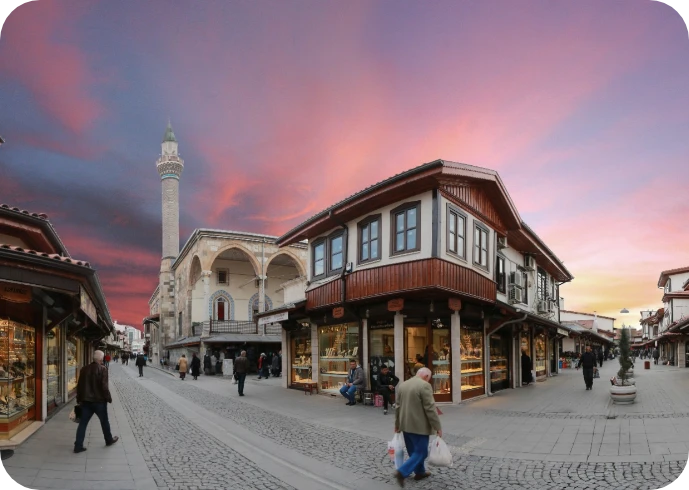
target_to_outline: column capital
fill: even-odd
[[[201,276],[204,277],[210,277],[212,275],[212,271],[210,270],[205,270],[201,272]]]

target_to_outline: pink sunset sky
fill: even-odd
[[[660,271],[689,265],[689,199],[689,41],[684,20],[669,6],[651,1],[364,1],[240,2],[43,0],[18,7],[5,22],[0,36],[0,133],[8,142],[0,150],[0,202],[47,214],[73,256],[98,267],[113,319],[140,327],[156,284],[161,255],[160,182],[155,165],[167,119],[171,118],[186,166],[181,181],[181,244],[196,227],[211,227],[279,235],[338,200],[401,171],[440,158],[498,170],[521,215],[574,274],[576,280],[560,288],[567,310],[594,312],[636,325],[640,310],[658,308],[663,294],[656,286]]]

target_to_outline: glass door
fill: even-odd
[[[509,388],[509,366],[510,336],[504,334],[494,334],[490,336],[490,360],[491,392],[495,392],[504,389]]]
[[[394,352],[394,328],[375,328],[371,327],[369,333],[369,361],[370,363],[369,370],[371,381],[371,386],[374,387],[378,385],[378,377],[382,365],[386,365],[390,369],[390,373],[395,375],[399,378],[402,373],[402,369],[395,369]]]
[[[428,367],[428,362],[427,349],[429,345],[428,338],[428,325],[411,325],[405,327],[405,356],[404,379],[406,380],[416,375],[416,372],[422,367]]]
[[[436,401],[452,401],[452,373],[450,339],[450,324],[449,320],[445,322],[438,319],[431,322],[432,340],[431,348],[432,350],[432,363],[431,368],[433,372],[432,384]]]

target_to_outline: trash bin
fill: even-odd
[[[644,360],[644,369],[650,369],[650,361],[646,360],[645,362]]]

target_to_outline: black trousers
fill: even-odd
[[[246,373],[237,373],[238,389],[238,393],[239,395],[243,395]]]
[[[603,363],[603,359],[601,359],[603,358],[599,359],[599,367],[602,367]]]
[[[379,392],[383,398],[384,406],[382,407],[386,410],[387,410],[390,402],[391,395],[392,393],[388,387],[379,387]]]
[[[139,376],[143,376],[143,366],[138,366],[139,374]]]
[[[583,368],[583,372],[585,383],[587,388],[591,388],[593,384],[593,368]]]

